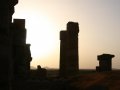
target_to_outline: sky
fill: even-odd
[[[43,67],[55,68],[59,68],[59,61],[60,47],[59,32],[62,30],[66,30],[66,25],[68,21],[78,22],[80,31],[79,34],[79,68],[82,69],[96,69],[94,68],[98,65],[97,56],[98,55],[100,55],[104,53],[110,54],[114,54],[115,56],[112,60],[112,67],[115,68],[120,69],[120,39],[119,41],[120,35],[120,0],[19,0],[19,4],[15,6],[15,13],[12,18],[17,18],[26,19],[27,39],[27,43],[31,43],[31,52],[33,59],[31,63],[31,66],[37,67],[35,66],[40,65]]]

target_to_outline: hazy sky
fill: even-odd
[[[32,67],[40,64],[42,67],[46,67],[58,68],[59,66],[59,53],[60,49],[59,40],[59,34],[60,30],[66,30],[66,25],[68,21],[74,21],[79,23],[80,32],[79,33],[79,67],[82,68],[95,68],[98,63],[97,59],[97,55],[104,54],[102,53],[114,54],[115,56],[113,59],[113,68],[120,68],[120,39],[119,41],[120,35],[120,0],[19,0],[19,2],[17,6],[16,4],[14,18],[25,18],[26,20],[26,28],[28,33],[27,36],[27,42],[32,44],[31,45],[31,49],[33,60],[31,63]]]

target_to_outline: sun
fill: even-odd
[[[54,32],[54,27],[52,22],[47,18],[43,16],[38,16],[35,15],[31,16],[31,18],[27,20],[26,25],[27,30],[28,28],[27,41],[28,42],[32,43],[31,44],[31,49],[33,58],[34,57],[42,57],[46,56],[51,53],[52,53],[52,52],[54,49],[56,40],[56,36]]]
[[[31,45],[31,53],[33,58],[40,58],[47,57],[47,55],[51,54],[54,50],[56,46],[56,35],[54,23],[46,16],[44,15],[34,13],[30,13],[26,12],[28,13],[24,13],[14,16],[15,18],[16,16],[21,18],[26,19],[26,23],[27,35],[27,43],[30,43]]]

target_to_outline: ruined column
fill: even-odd
[[[68,56],[68,61],[69,59],[68,63],[69,63],[68,65],[69,69],[68,67],[68,72],[72,74],[73,73],[74,73],[78,72],[79,68],[78,57],[78,38],[79,28],[78,23],[70,22],[67,24],[68,38],[68,48],[67,46],[68,50],[67,48]]]
[[[66,76],[67,72],[66,73],[67,69],[67,66],[66,66],[68,62],[67,61],[67,45],[68,41],[67,37],[68,35],[67,31],[61,31],[60,34],[60,68],[59,75],[62,76]]]
[[[67,25],[67,31],[61,31],[60,34],[60,41],[61,39],[60,46],[60,76],[67,76],[76,74],[79,70],[78,50],[78,38],[79,28],[78,23],[74,22],[68,22]]]
[[[14,75],[15,79],[19,78],[20,79],[26,79],[28,77],[30,69],[30,62],[32,59],[30,49],[30,44],[26,44],[26,34],[25,23],[25,19],[14,19],[13,24],[13,50],[14,66]]]
[[[12,53],[11,48],[12,50],[11,41],[10,28],[13,12],[14,14],[14,7],[18,2],[18,0],[0,0],[0,63],[1,61],[0,68],[0,90],[7,90],[11,89],[10,86],[11,88],[12,75],[11,77],[12,73]]]
[[[98,72],[107,71],[111,71],[112,69],[112,58],[116,56],[109,54],[101,54],[103,55],[98,55],[97,58],[99,62],[99,66],[96,67],[96,69]]]

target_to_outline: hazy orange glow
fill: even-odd
[[[119,6],[120,1],[118,0],[30,0],[19,0],[19,2],[17,6],[16,4],[14,18],[19,18],[26,19],[27,37],[27,42],[31,44],[31,50],[33,59],[31,63],[31,65],[37,67],[35,66],[39,64],[44,67],[46,67],[44,66],[58,68],[59,66],[59,53],[60,47],[59,34],[60,30],[66,30],[66,24],[69,20],[70,21],[78,22],[80,26],[79,39],[79,62],[80,68],[94,68],[94,70],[98,63],[97,59],[97,55],[104,53],[112,54],[116,55],[113,61],[113,68],[120,68],[119,62],[120,58],[119,52],[120,48],[120,39],[119,41],[120,35],[120,24],[119,26],[120,20],[120,4]]]
[[[30,19],[29,19],[27,24],[26,27],[29,31],[27,40],[32,43],[31,50],[32,48],[32,53],[33,57],[37,57],[38,56],[40,57],[45,56],[53,51],[53,50],[55,46],[55,36],[56,36],[54,32],[51,31],[54,29],[54,28],[51,22],[51,20],[50,22],[47,18],[46,20],[46,17],[40,16],[39,17],[35,15],[33,15],[33,17],[32,15]]]
[[[30,12],[28,12],[26,13],[17,15],[17,17],[25,18],[26,20],[27,37],[27,43],[30,43],[31,45],[31,52],[33,59],[33,61],[36,60],[36,62],[32,62],[32,63],[34,66],[39,65],[39,61],[40,61],[44,60],[43,63],[47,63],[46,62],[44,59],[48,59],[49,57],[53,58],[51,56],[54,52],[55,54],[56,44],[58,42],[56,42],[58,38],[56,38],[57,36],[56,32],[53,30],[55,30],[55,26],[53,22],[46,16]],[[50,61],[46,61],[48,62]]]

